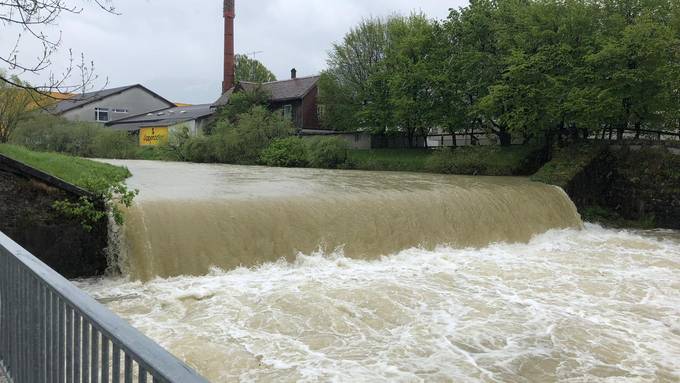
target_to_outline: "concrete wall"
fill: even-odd
[[[105,251],[107,245],[108,229],[106,219],[95,226],[92,231],[87,232],[77,220],[67,219],[56,213],[51,205],[56,201],[67,199],[74,200],[78,198],[76,194],[62,189],[49,182],[31,176],[0,156],[0,230],[30,252],[66,278],[90,277],[104,273],[107,266]]]
[[[134,87],[120,93],[66,112],[62,116],[70,120],[75,121],[95,122],[95,108],[109,108],[109,121],[113,121],[119,119],[166,108],[173,106],[152,94],[139,87]],[[112,109],[127,109],[129,113],[113,113]]]
[[[615,220],[622,219],[650,223],[656,228],[680,229],[680,176],[676,169],[680,169],[680,157],[667,148],[661,146],[637,148],[624,145],[612,145],[607,148],[570,181],[565,190],[583,214],[587,209],[595,207],[603,208],[616,215],[610,218]],[[612,224],[619,225],[618,221]]]

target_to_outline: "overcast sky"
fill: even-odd
[[[209,103],[219,96],[222,78],[223,33],[222,0],[112,0],[121,15],[110,15],[90,7],[83,14],[63,16],[57,30],[63,31],[63,46],[61,56],[55,57],[55,69],[63,64],[63,53],[70,47],[75,54],[85,53],[87,59],[95,62],[97,73],[102,77],[108,77],[108,87],[141,83],[174,102]],[[449,8],[465,5],[465,0],[236,0],[236,53],[262,52],[255,55],[280,79],[288,78],[292,67],[298,68],[298,76],[313,75],[324,69],[329,48],[363,18],[371,16],[384,16],[396,13],[405,14],[420,10],[432,18],[442,19],[447,16]],[[38,46],[25,44],[21,48],[22,57],[34,57],[38,55]],[[11,45],[10,33],[0,33],[0,48],[4,54]]]

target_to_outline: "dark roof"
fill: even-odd
[[[61,101],[54,106],[52,112],[56,114],[60,114],[106,98],[115,95],[119,94],[133,88],[140,88],[170,105],[174,105],[175,104],[167,100],[156,93],[139,84],[126,86],[79,94],[66,100]]]
[[[125,118],[107,123],[106,125],[114,129],[133,131],[143,127],[170,126],[190,121],[206,118],[214,114],[215,110],[211,108],[211,104],[198,105],[168,108]]]
[[[239,82],[236,87],[231,89],[221,96],[213,105],[220,106],[227,104],[232,93],[241,90],[252,91],[260,87],[270,94],[270,102],[278,102],[302,99],[312,90],[319,80],[320,76],[311,76],[293,79],[263,83],[245,82]]]

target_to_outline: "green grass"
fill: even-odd
[[[469,175],[502,176],[523,176],[532,174],[538,167],[537,161],[541,150],[537,147],[530,145],[519,145],[510,147],[488,146],[476,146],[460,147],[453,150],[447,149],[437,151],[429,160],[427,166],[430,171],[438,173]]]
[[[499,147],[484,146],[462,147],[433,150],[423,149],[390,149],[368,150],[351,150],[349,154],[350,167],[362,170],[423,172],[468,175],[504,176],[529,175],[536,170],[536,155],[538,150],[535,146],[527,145],[523,146]]]
[[[583,171],[585,167],[602,154],[606,150],[605,146],[582,144],[580,145],[574,145],[556,150],[551,161],[546,164],[537,172],[531,178],[532,180],[558,186],[564,189],[568,187],[570,181],[577,175]]]
[[[98,180],[100,184],[102,181],[110,185],[123,181],[132,175],[127,168],[110,165],[89,160],[57,153],[39,152],[32,151],[19,146],[4,144],[0,144],[0,154],[1,154],[35,168],[67,182],[76,185],[93,192],[97,192],[97,190],[93,190],[93,180]]]
[[[373,150],[350,150],[348,157],[349,162],[352,168],[363,170],[388,171],[399,171],[422,172],[427,171],[426,167],[429,158],[433,155],[433,151],[422,149],[375,149]]]

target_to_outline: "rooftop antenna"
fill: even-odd
[[[256,59],[256,55],[264,53],[264,51],[254,51],[252,52],[246,53],[247,56],[252,56],[252,59]]]

